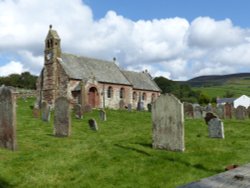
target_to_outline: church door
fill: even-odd
[[[98,107],[98,100],[99,102],[98,97],[98,92],[96,88],[95,87],[91,87],[89,90],[88,96],[88,100],[89,104],[92,108]]]

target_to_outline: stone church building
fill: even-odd
[[[160,90],[147,71],[141,72],[123,71],[114,62],[95,59],[93,58],[82,57],[70,54],[64,53],[61,50],[61,41],[57,31],[52,29],[51,25],[45,41],[44,60],[44,66],[37,81],[37,97],[39,104],[44,101],[53,106],[56,98],[60,96],[64,96],[68,98],[72,104],[78,103],[83,105],[89,105],[93,108],[111,108],[116,109],[125,107],[131,104],[134,109],[137,107],[139,101],[146,109],[148,103],[150,103],[156,99],[160,94]]]

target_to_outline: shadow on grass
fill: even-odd
[[[122,148],[128,150],[135,151],[139,153],[143,154],[147,156],[151,156],[152,155],[142,150],[140,150],[136,148],[125,146],[123,146],[119,144],[114,144],[114,146]]]
[[[0,176],[0,188],[10,188],[15,187],[11,185],[6,181],[2,178]]]
[[[151,148],[152,148],[152,144],[142,143],[134,143],[142,146],[144,147]]]

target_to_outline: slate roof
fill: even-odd
[[[65,71],[71,79],[87,80],[94,77],[99,82],[110,83],[127,85],[131,85],[131,84],[125,77],[122,73],[117,65],[113,62],[84,57],[76,56],[77,55],[67,54],[63,53],[61,57],[62,58],[58,58],[59,63],[61,64]]]
[[[217,99],[216,103],[217,101],[217,104],[221,104],[226,103],[232,104],[236,98],[221,98]]]
[[[146,72],[139,72],[141,73],[131,71],[127,71],[123,70],[122,72],[128,80],[133,86],[134,89],[146,90],[157,91],[161,91],[154,81],[152,79],[150,75]]]

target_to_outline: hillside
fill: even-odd
[[[229,93],[235,97],[236,97],[240,96],[244,94],[250,96],[250,73],[238,73],[240,74],[221,75],[223,76],[215,75],[207,76],[203,76],[197,77],[187,81],[188,82],[183,82],[189,84],[192,88],[192,89],[196,91],[199,90],[203,93],[210,97],[222,97]]]

